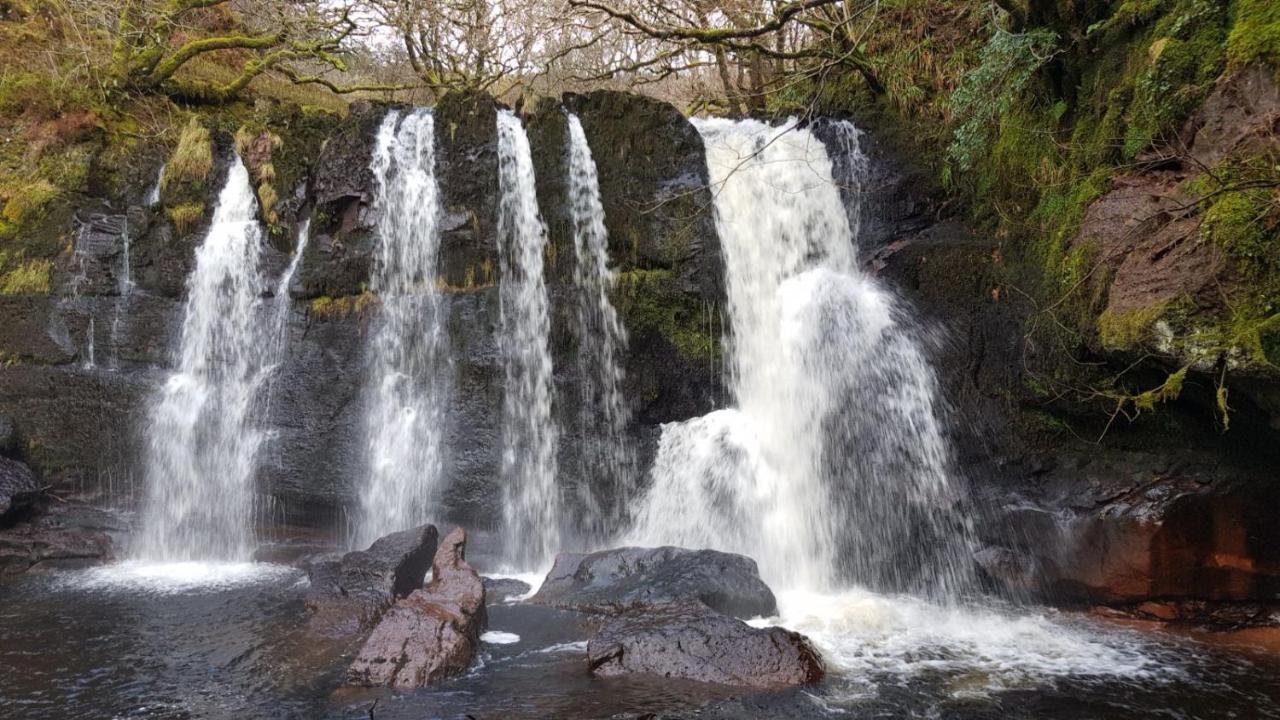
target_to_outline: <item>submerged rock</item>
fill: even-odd
[[[6,529],[0,530],[0,575],[10,575],[50,566],[89,565],[111,560],[114,556],[115,538],[127,530],[125,523],[108,511],[73,502],[50,504],[47,510],[28,520],[23,520]]]
[[[483,582],[488,603],[496,603],[503,602],[510,598],[525,595],[532,589],[529,584],[514,578],[496,578],[484,577]]]
[[[774,615],[777,610],[775,596],[760,577],[755,561],[744,556],[710,550],[689,550],[675,547],[631,548],[614,549],[588,554],[561,554],[531,602],[550,606],[596,613],[619,613],[672,602],[697,601],[714,610],[739,618]]]
[[[825,667],[821,656],[803,635],[777,627],[755,628],[743,622],[715,612],[700,603],[686,602],[652,608],[643,613],[625,615],[608,622],[588,645],[588,656],[591,673],[606,677],[639,673],[760,690],[776,690],[818,681],[825,675]]]
[[[430,584],[396,603],[384,616],[365,643],[348,671],[347,680],[351,685],[406,687],[422,687],[466,671],[480,646],[480,635],[487,623],[484,585],[479,576],[465,560],[465,531],[457,527],[441,542],[432,565],[433,578]]]
[[[338,559],[315,563],[310,570],[311,587],[304,600],[306,607],[313,613],[308,622],[309,630],[330,637],[353,635],[372,627],[392,603],[421,587],[431,559],[436,552],[438,532],[431,524],[381,537],[366,550],[350,552]]]

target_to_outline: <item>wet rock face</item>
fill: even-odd
[[[673,547],[655,548],[621,548],[584,555],[560,554],[541,587],[529,602],[586,612],[615,614],[676,602],[699,602],[714,610],[734,617],[747,618],[777,614],[775,595],[760,578],[755,561],[743,556],[709,550],[696,551]]]
[[[438,532],[431,524],[389,535],[376,541],[366,550],[347,553],[340,559],[315,563],[310,570],[311,587],[303,600],[311,615],[308,621],[308,630],[317,634],[329,637],[351,636],[372,627],[397,598],[403,598],[422,586],[427,569],[436,551]]]
[[[381,104],[355,103],[348,116],[327,139],[312,169],[310,194],[314,207],[310,242],[291,293],[296,297],[342,296],[359,294],[368,280],[375,240],[372,232],[375,222],[369,209],[375,194],[374,179],[369,166],[378,126],[390,107]]]
[[[41,486],[33,472],[25,464],[0,456],[0,527],[3,527],[10,513],[16,513],[34,503],[40,494]]]
[[[1210,458],[1151,457],[1143,453],[1103,453],[1088,459],[1064,463],[1048,471],[1044,480],[1047,493],[1029,502],[1029,496],[1007,510],[1003,518],[1013,536],[1024,539],[1013,547],[987,548],[977,557],[989,574],[1008,585],[1051,601],[1082,604],[1129,605],[1153,598],[1181,603],[1194,600],[1242,602],[1273,599],[1280,590],[1280,530],[1274,521],[1274,509],[1280,501],[1280,490],[1267,480],[1223,467]]]
[[[0,524],[0,576],[20,573],[44,567],[62,567],[97,564],[113,559],[118,545],[127,529],[126,524],[109,512],[74,502],[49,504],[45,510],[34,517],[22,520],[7,528]]]
[[[7,416],[0,412],[0,456],[15,454],[18,450],[20,442],[16,427],[12,420]]]
[[[823,659],[803,635],[776,627],[754,628],[741,621],[716,613],[700,603],[681,603],[654,607],[642,613],[625,615],[608,622],[588,644],[588,659],[591,673],[605,677],[641,673],[756,690],[777,690],[819,681],[826,674]]]
[[[485,93],[448,93],[441,97],[434,110],[436,141],[436,171],[441,193],[442,223],[437,273],[448,287],[465,291],[481,288],[496,283],[499,263],[497,253],[498,163],[497,106],[493,97]]]
[[[433,579],[429,585],[400,600],[384,616],[367,640],[348,671],[347,682],[354,685],[412,688],[423,687],[462,673],[469,667],[480,645],[480,635],[486,626],[485,589],[481,579],[465,560],[465,532],[457,527],[443,539],[432,563]]]

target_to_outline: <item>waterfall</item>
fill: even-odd
[[[131,238],[127,215],[122,222],[122,248],[119,272],[117,280],[117,296],[114,302],[110,334],[112,356],[111,361],[111,369],[119,369],[119,357],[121,326],[123,320],[127,325],[128,305],[135,286],[131,274]]]
[[[588,526],[584,528],[590,541],[601,542],[619,529],[626,509],[635,470],[635,455],[625,433],[631,416],[621,388],[624,374],[621,364],[627,345],[627,334],[609,297],[615,277],[608,265],[608,241],[596,167],[579,118],[569,113],[568,191],[576,260],[574,273],[579,333],[577,356],[581,392],[579,417],[581,464],[579,492]]]
[[[155,179],[144,200],[147,207],[154,207],[160,204],[161,198],[161,185],[164,173],[168,163],[163,163],[160,168]]]
[[[366,422],[369,477],[362,491],[354,545],[362,547],[385,534],[424,523],[438,497],[441,472],[449,356],[439,292],[434,282],[439,236],[440,195],[435,175],[434,119],[429,109],[416,109],[406,114],[391,110],[379,128],[370,167],[375,179],[378,244],[370,284],[378,299],[378,314],[370,348],[370,369],[366,397]]]
[[[535,179],[529,141],[520,120],[508,110],[498,112],[499,191],[498,246],[500,262],[500,328],[506,390],[504,397],[504,440],[501,470],[504,492],[506,557],[519,567],[533,569],[547,562],[560,545],[561,507],[556,480],[558,430],[552,418],[552,366],[549,347],[550,321],[549,301],[544,275],[544,256],[548,233],[539,213],[535,191]]]
[[[852,128],[840,135],[845,154],[836,165],[821,141],[793,122],[776,128],[756,121],[695,120],[703,139],[725,262],[730,354],[729,381],[734,407],[663,428],[649,492],[639,507],[630,539],[636,543],[713,547],[756,557],[766,578],[785,587],[825,590],[853,582],[880,589],[909,590],[945,596],[968,584],[966,529],[951,510],[958,498],[948,476],[949,453],[940,422],[935,378],[893,297],[858,268],[855,249],[857,212],[847,212],[835,178],[838,168],[856,174],[865,167]]]
[[[265,433],[259,425],[259,392],[265,378],[259,310],[262,303],[259,270],[261,231],[256,219],[256,199],[247,171],[238,156],[230,168],[209,230],[195,257],[195,267],[187,282],[188,293],[175,369],[168,375],[152,404],[147,430],[146,477],[147,490],[134,555],[147,560],[249,560],[253,547],[253,486],[257,457]]]

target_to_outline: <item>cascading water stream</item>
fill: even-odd
[[[653,485],[637,513],[632,541],[734,550],[758,559],[765,578],[784,588],[831,590],[852,582],[880,589],[909,590],[945,597],[969,586],[965,529],[950,509],[957,499],[948,479],[948,451],[939,421],[934,377],[889,294],[858,269],[855,255],[856,213],[847,213],[834,178],[834,164],[822,142],[807,129],[769,126],[755,121],[696,120],[704,140],[718,228],[726,264],[732,408],[664,428],[652,475]],[[845,158],[844,167],[857,167],[861,160]]]
[[[558,429],[552,417],[552,364],[549,347],[550,309],[544,274],[544,257],[548,233],[538,210],[532,157],[528,138],[518,117],[503,109],[498,114],[499,191],[498,250],[500,261],[500,333],[506,388],[503,413],[504,438],[501,473],[504,490],[505,536],[505,557],[518,568],[535,569],[545,564],[560,548],[561,526],[561,501],[556,481]]]
[[[371,345],[366,425],[369,478],[362,492],[354,546],[364,547],[382,535],[424,523],[438,496],[441,473],[449,356],[439,293],[434,281],[439,238],[440,194],[435,175],[434,118],[429,109],[417,109],[405,114],[392,110],[380,125],[370,166],[375,178],[378,243],[370,287],[378,298],[378,315]]]
[[[577,359],[581,392],[579,421],[580,437],[581,477],[580,494],[587,520],[584,529],[588,542],[602,542],[621,528],[634,480],[636,458],[625,432],[631,416],[622,391],[624,375],[621,363],[627,348],[627,334],[609,297],[615,278],[609,266],[608,240],[596,166],[579,117],[568,114],[568,188],[576,261],[574,275],[576,292],[579,339]]]
[[[188,294],[176,364],[152,404],[147,431],[146,490],[139,533],[132,552],[138,559],[175,561],[204,560],[248,561],[253,550],[254,480],[258,451],[266,433],[260,426],[260,391],[266,376],[258,311],[262,303],[259,270],[261,230],[256,219],[257,203],[247,171],[238,156],[230,168],[208,234],[195,255],[195,269],[188,279]]]

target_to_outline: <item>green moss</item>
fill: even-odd
[[[309,304],[310,314],[314,317],[325,320],[338,320],[347,318],[353,314],[362,313],[377,302],[377,297],[372,293],[366,290],[360,294],[338,297],[323,296],[313,299]]]
[[[1226,34],[1226,15],[1220,3],[1207,0],[1182,0],[1156,24],[1144,49],[1146,57],[1135,78],[1132,103],[1129,109],[1124,144],[1124,157],[1132,158],[1156,142],[1169,139],[1176,133],[1179,124],[1191,114],[1207,94],[1225,65],[1224,39]]]
[[[204,203],[185,203],[169,208],[167,214],[179,234],[184,234],[196,228],[204,215],[205,207]]]
[[[1146,340],[1154,323],[1167,311],[1168,303],[1161,303],[1148,307],[1123,313],[1113,313],[1109,308],[1098,317],[1097,324],[1099,336],[1104,348],[1110,350],[1128,350],[1142,345]]]
[[[182,132],[177,145],[166,165],[161,181],[161,192],[166,204],[171,207],[203,201],[209,176],[213,169],[213,150],[210,132],[196,117],[192,117]]]
[[[1268,218],[1275,213],[1275,208],[1263,195],[1245,191],[1230,191],[1222,194],[1216,198],[1205,212],[1201,228],[1201,236],[1213,242],[1250,274],[1266,273],[1265,265],[1274,260],[1280,249],[1276,230],[1268,227]]]
[[[629,332],[636,336],[651,332],[658,334],[672,346],[680,356],[690,361],[702,362],[719,357],[722,330],[719,314],[707,307],[701,298],[681,291],[671,271],[638,269],[617,274],[614,302]]]
[[[1154,411],[1157,405],[1177,399],[1180,395],[1189,368],[1185,366],[1170,374],[1160,386],[1131,397],[1132,405],[1139,411]]]
[[[3,208],[0,212],[0,220],[9,225],[18,228],[39,220],[47,206],[58,195],[58,188],[45,179],[36,179],[28,182],[15,184],[0,190],[0,197],[3,201]]]
[[[1227,58],[1233,68],[1257,62],[1280,63],[1280,4],[1272,0],[1234,0],[1230,9],[1233,25],[1227,40]]]
[[[0,295],[35,294],[47,294],[50,289],[50,280],[52,269],[52,262],[48,260],[30,260],[9,271],[0,277]]]

